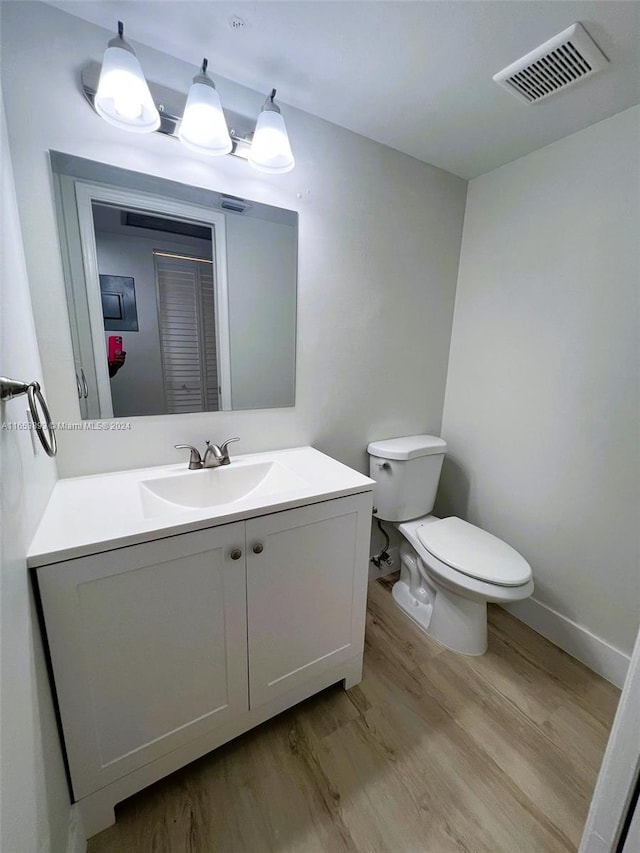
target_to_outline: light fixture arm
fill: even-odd
[[[207,72],[208,64],[208,59],[204,57],[198,74],[193,77],[192,82],[207,85],[214,89],[216,88],[213,80]]]
[[[271,111],[281,113],[279,106],[274,102],[274,100],[276,93],[275,87],[267,97],[262,107],[262,111]]]
[[[111,39],[108,43],[108,47],[117,47],[125,50],[131,53],[135,56],[135,51],[124,38],[124,25],[122,21],[118,21],[118,31],[117,36]]]

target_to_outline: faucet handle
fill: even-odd
[[[187,444],[178,444],[173,446],[177,449],[188,449],[190,453],[189,465],[188,466],[189,470],[199,470],[204,466],[198,449],[191,445]]]
[[[230,464],[230,459],[228,449],[228,444],[239,441],[240,440],[239,436],[225,440],[219,447],[222,457],[220,464]]]

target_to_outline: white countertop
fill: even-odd
[[[28,567],[36,567],[179,534],[357,493],[373,491],[374,481],[311,447],[302,447],[233,457],[231,464],[237,466],[272,461],[292,472],[300,478],[300,486],[268,496],[250,493],[240,499],[213,507],[190,509],[180,507],[160,517],[146,518],[141,492],[141,482],[187,472],[186,463],[59,480],[55,486],[27,556]],[[194,471],[190,475],[199,476],[202,472]]]

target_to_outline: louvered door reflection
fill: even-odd
[[[199,259],[156,254],[155,258],[158,295],[160,342],[167,413],[182,413],[198,411],[217,411],[219,407],[219,391],[213,263]]]

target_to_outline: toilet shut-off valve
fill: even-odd
[[[376,522],[379,529],[385,538],[385,545],[378,553],[370,558],[370,560],[378,569],[382,569],[384,567],[393,567],[393,561],[388,552],[390,544],[390,539],[379,518],[376,518]],[[374,506],[374,513],[376,512],[376,508]],[[388,468],[388,463],[384,463]],[[382,463],[380,467],[383,467]]]

